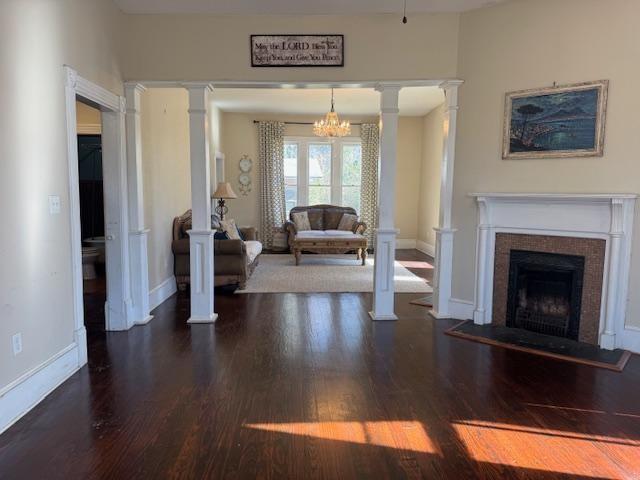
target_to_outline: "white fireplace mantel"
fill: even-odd
[[[536,193],[471,193],[478,205],[475,297],[473,319],[476,324],[487,324],[492,322],[493,282],[496,232],[605,239],[606,247],[600,318],[600,347],[610,349],[624,346],[626,303],[627,299],[635,201],[637,194],[558,194]]]

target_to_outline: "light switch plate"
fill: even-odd
[[[15,356],[22,352],[22,338],[21,333],[17,333],[12,337],[12,341],[13,355]]]
[[[61,212],[61,207],[60,196],[56,195],[50,195],[49,198],[49,208],[50,214],[60,214]]]

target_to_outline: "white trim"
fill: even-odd
[[[416,249],[417,247],[417,240],[415,239],[396,239],[396,250],[403,249]]]
[[[77,135],[100,135],[102,131],[102,124],[77,124]]]
[[[456,298],[451,298],[449,302],[449,306],[450,316],[456,319],[465,320],[473,318],[474,304],[473,302]]]
[[[420,240],[416,240],[416,249],[423,253],[424,253],[432,257],[435,257],[435,246]]]
[[[149,291],[149,306],[151,310],[156,308],[170,297],[177,292],[177,286],[175,276],[171,276],[163,281],[158,285]]]
[[[65,103],[69,188],[69,207],[74,317],[74,338],[78,343],[78,355],[80,366],[86,363],[86,333],[84,325],[82,268],[82,245],[80,223],[80,213],[77,136],[76,100],[79,96],[97,105],[102,112],[102,125],[103,165],[105,182],[105,235],[107,239],[107,285],[108,296],[105,308],[106,330],[123,330],[131,327],[128,317],[130,306],[129,258],[125,153],[124,148],[124,99],[81,77],[74,69],[65,65],[63,69],[65,84]]]
[[[79,361],[79,351],[77,343],[73,343],[62,350],[49,359],[24,374],[0,390],[0,435],[27,413],[80,368]]]
[[[285,80],[265,81],[215,80],[194,83],[181,80],[155,81],[156,80],[138,80],[125,83],[128,84],[140,84],[150,88],[174,88],[185,87],[189,85],[209,85],[213,88],[264,88],[268,89],[297,88],[320,88],[324,89],[333,88],[370,88],[394,86],[397,87],[441,87],[461,85],[464,81],[456,79],[431,79],[429,80],[406,80],[382,81],[358,81],[348,80],[335,82],[319,81],[307,81],[293,82]]]

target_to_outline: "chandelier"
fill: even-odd
[[[325,118],[314,123],[314,135],[322,137],[341,137],[351,134],[350,125],[348,121],[340,122],[338,115],[334,109],[334,91],[332,87],[331,92],[331,110],[326,114]]]

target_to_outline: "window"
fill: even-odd
[[[287,218],[292,207],[298,205],[329,204],[348,206],[360,211],[360,195],[362,156],[360,139],[356,137],[347,137],[340,139],[336,139],[332,142],[314,137],[285,137],[284,158],[286,209]]]

